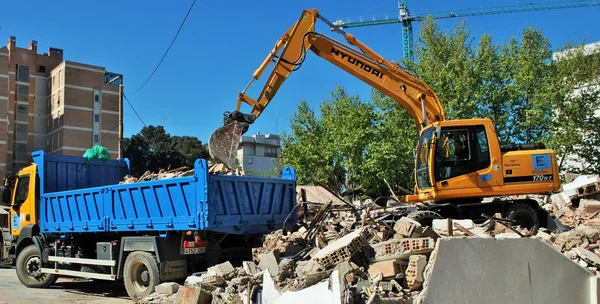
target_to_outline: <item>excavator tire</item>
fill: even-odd
[[[539,227],[540,223],[537,211],[530,205],[526,203],[513,203],[508,206],[505,213],[505,217],[510,220],[514,220],[515,222],[514,226],[519,226],[523,228],[527,228],[532,234],[536,234]]]
[[[425,210],[427,211],[415,211],[408,214],[407,217],[418,222],[423,226],[427,226],[432,227],[432,223],[434,219],[442,219],[443,217],[437,213],[433,211]]]

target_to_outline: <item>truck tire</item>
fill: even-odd
[[[32,288],[46,288],[55,282],[58,276],[41,272],[42,264],[41,257],[35,244],[33,244],[24,248],[19,254],[16,260],[16,272],[19,279],[23,285]]]
[[[138,251],[134,251],[127,256],[124,266],[124,284],[128,294],[135,303],[148,295],[154,292],[156,286],[160,283],[158,263],[154,255],[148,252]]]
[[[505,213],[505,217],[510,220],[515,220],[514,226],[520,226],[523,228],[527,228],[532,234],[536,234],[540,224],[537,211],[530,205],[526,203],[513,203],[508,206]]]
[[[433,211],[426,210],[422,211],[415,211],[408,214],[407,217],[418,222],[423,226],[427,226],[432,227],[432,223],[434,219],[442,219],[442,216],[435,212]]]

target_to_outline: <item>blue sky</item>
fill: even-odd
[[[193,135],[206,142],[211,132],[222,124],[222,112],[234,109],[237,95],[251,79],[251,75],[268,53],[277,39],[298,19],[303,8],[317,8],[323,16],[332,21],[338,18],[397,12],[397,1],[388,0],[306,1],[204,1],[198,0],[178,38],[158,71],[143,89],[129,98],[146,124],[163,125],[172,135]],[[16,35],[18,47],[27,47],[29,40],[37,40],[39,53],[46,52],[48,47],[64,48],[66,60],[104,66],[107,70],[124,74],[125,93],[132,93],[145,81],[170,43],[192,1],[119,1],[115,0],[95,1],[11,1],[4,3],[0,13],[0,40]],[[589,42],[600,41],[600,7],[591,7],[472,17],[464,18],[474,37],[487,33],[492,35],[493,43],[505,43],[510,36],[518,36],[523,28],[530,25],[540,29],[549,38],[553,49],[560,48],[566,41]],[[252,126],[248,133],[276,133],[286,129],[298,102],[304,98],[315,108],[340,83],[351,93],[368,99],[370,87],[313,54],[309,54],[301,69],[293,73],[257,122]],[[401,57],[401,25],[396,24],[349,29],[353,34],[388,59],[395,60]],[[412,14],[458,9],[516,4],[520,1],[465,0],[459,1],[409,0],[409,7]],[[129,106],[125,104],[124,123],[126,137],[141,130],[142,125]],[[437,21],[442,28],[448,30],[461,19],[455,18]],[[316,30],[342,41],[343,37],[329,31],[322,22]],[[263,82],[258,82],[249,94],[255,97]],[[413,22],[416,40],[420,26]],[[525,1],[528,2],[554,2],[545,0]]]

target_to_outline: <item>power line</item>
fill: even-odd
[[[138,118],[142,123],[145,127],[147,127],[143,120],[142,120],[140,116],[135,109],[125,94],[123,94],[123,96],[130,106]]]
[[[179,34],[189,15],[196,2],[196,0],[194,0],[191,5],[188,11],[172,41],[157,65],[153,71],[149,76],[145,82],[135,91],[132,93],[128,95],[131,95],[136,93],[139,91],[146,85],[157,70],[163,61],[170,49],[174,43]]]
[[[118,124],[114,126],[111,130],[107,132],[101,137],[99,141],[101,141],[105,136],[109,134],[119,126],[119,124]]]

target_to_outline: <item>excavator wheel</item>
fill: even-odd
[[[415,211],[408,214],[407,217],[418,222],[423,226],[427,226],[432,227],[432,223],[434,219],[443,219],[443,217],[437,213],[433,211],[425,210],[421,210],[423,211]]]
[[[504,215],[507,219],[515,221],[514,226],[519,226],[523,228],[527,228],[532,234],[536,234],[539,227],[540,223],[537,211],[530,205],[526,203],[515,203],[508,205]]]

